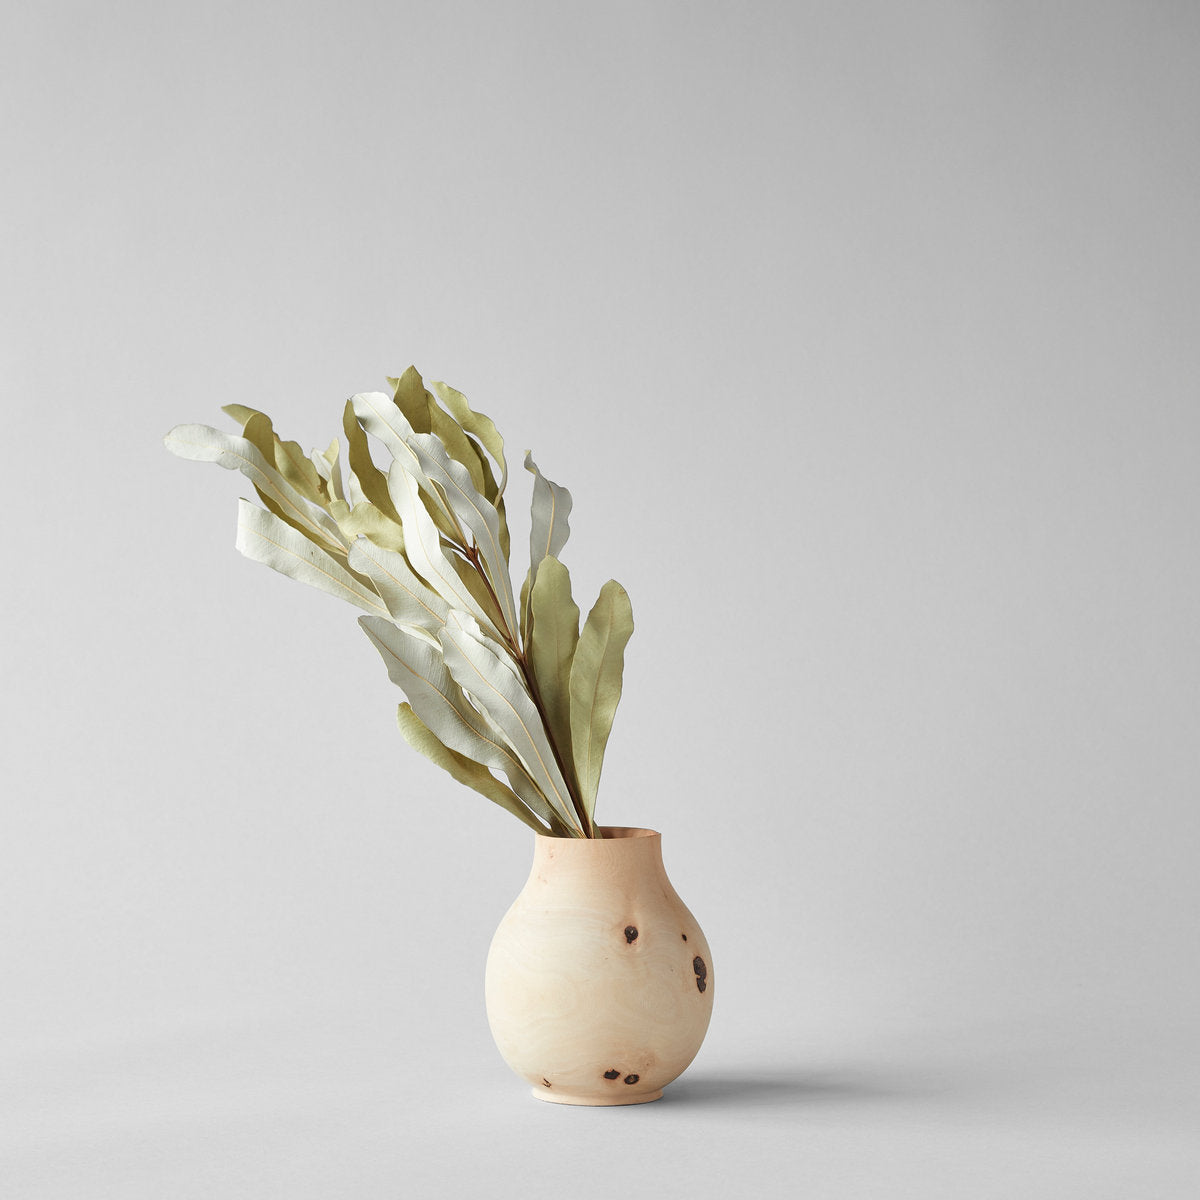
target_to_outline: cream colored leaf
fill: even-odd
[[[340,447],[338,439],[334,438],[325,452],[314,450],[310,456],[317,471],[324,483],[330,502],[340,500],[344,501],[345,497],[341,474],[340,455]]]
[[[449,773],[455,780],[473,789],[509,812],[540,834],[548,834],[552,831],[534,816],[513,791],[499,780],[484,766],[445,746],[417,716],[408,703],[398,706],[397,722],[401,732],[410,745],[430,761]]]
[[[572,497],[566,489],[545,478],[528,451],[525,457],[525,466],[535,477],[531,508],[530,559],[528,582],[530,589],[535,584],[540,562],[549,555],[557,557],[569,536],[568,518],[572,505]],[[529,624],[527,601],[522,607],[522,617],[525,624]]]
[[[239,501],[237,549],[246,556],[298,581],[350,602],[372,614],[387,615],[387,607],[378,595],[305,536],[270,513],[243,499]]]
[[[507,522],[505,502],[501,493],[502,487],[496,481],[490,461],[480,445],[471,437],[471,442],[478,455],[484,477],[484,485],[483,494],[495,507],[499,521],[500,541],[501,550],[506,561],[510,560],[510,534]]]
[[[525,466],[535,477],[531,517],[530,565],[536,579],[537,566],[546,555],[558,556],[570,533],[568,519],[572,506],[572,498],[569,491],[544,477],[528,451],[525,458]]]
[[[544,812],[538,808],[537,790],[517,753],[471,704],[446,667],[439,644],[430,641],[423,631],[399,627],[391,622],[375,617],[362,617],[359,622],[383,658],[391,680],[403,690],[418,717],[448,747],[484,766],[502,771],[525,803],[549,820],[551,810],[541,801]]]
[[[452,612],[440,635],[445,664],[456,682],[471,698],[517,753],[529,774],[565,824],[581,831],[568,788],[557,762],[535,703],[513,663],[500,646],[484,636],[477,624],[464,614]]]
[[[367,538],[359,538],[350,546],[349,563],[354,569],[369,578],[385,604],[390,615],[397,623],[424,628],[435,636],[445,623],[449,610],[447,602],[418,578],[404,555],[380,547]]]
[[[335,553],[344,553],[344,543],[336,524],[328,514],[312,507],[264,456],[252,442],[203,425],[190,424],[175,427],[164,438],[165,447],[180,457],[196,461],[214,462],[227,469],[240,471],[267,497],[278,506],[279,512],[290,520],[318,545]]]
[[[438,531],[421,502],[417,480],[398,462],[393,464],[389,477],[389,486],[405,532],[405,552],[416,573],[451,606],[472,614],[491,628],[491,618],[459,578],[442,546]]]
[[[475,487],[467,469],[450,457],[440,440],[431,435],[414,434],[409,442],[418,454],[423,475],[440,488],[456,518],[471,535],[481,557],[507,627],[515,632],[518,622],[507,558],[501,539],[498,510]]]

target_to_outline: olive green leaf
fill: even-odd
[[[569,573],[565,565],[553,556],[546,556],[540,565],[531,595],[531,639],[529,643],[530,664],[552,737],[561,755],[568,782],[574,782],[574,766],[571,754],[571,706],[570,683],[572,664],[579,638],[579,610],[572,597]]]
[[[432,393],[426,388],[420,375],[411,365],[400,378],[387,380],[393,386],[393,401],[403,414],[414,432],[420,434],[432,434],[441,440],[450,456],[467,468],[472,477],[473,484],[481,493],[484,489],[484,478],[478,456],[459,423],[442,408]]]
[[[504,450],[504,440],[491,419],[484,414],[472,409],[464,395],[440,381],[434,381],[430,385],[450,413],[466,433],[478,439],[500,468],[501,476],[497,494],[502,495],[506,486],[508,473]]]
[[[579,638],[570,675],[570,709],[573,756],[581,799],[589,819],[594,810],[597,788],[606,745],[621,694],[624,650],[633,630],[632,610],[626,590],[614,580],[608,580],[601,589],[598,600],[590,612]]]
[[[264,456],[307,499],[314,503],[324,506],[328,500],[327,489],[322,486],[323,476],[305,456],[297,442],[285,442],[275,433],[271,420],[266,414],[243,405],[231,404],[222,406],[222,410],[240,424],[243,437],[257,445]]]
[[[377,545],[391,550],[403,551],[405,543],[402,527],[398,520],[387,517],[368,500],[362,499],[351,508],[344,500],[335,500],[331,502],[329,511],[336,521],[343,535],[351,540],[361,535],[368,537]]]
[[[388,377],[387,381],[393,390],[392,401],[404,415],[410,427],[416,432],[429,433],[432,429],[428,392],[425,388],[422,378],[414,366],[410,365],[399,378]]]
[[[398,706],[397,721],[401,732],[410,745],[433,763],[446,771],[458,782],[466,785],[505,809],[540,834],[550,833],[549,828],[536,818],[511,789],[501,782],[484,766],[445,746],[416,715],[409,704],[403,703]]]
[[[298,581],[348,601],[372,614],[387,615],[387,608],[378,594],[306,537],[270,513],[243,499],[239,503],[237,549],[246,556]]]
[[[167,449],[178,456],[189,460],[214,462],[227,469],[241,471],[255,486],[262,498],[277,507],[277,514],[291,522],[319,546],[335,554],[344,554],[345,547],[336,524],[328,514],[311,506],[251,441],[203,425],[189,424],[176,426],[163,438]]]
[[[369,501],[386,517],[400,523],[388,490],[386,473],[376,467],[371,457],[367,434],[357,421],[352,401],[347,401],[343,414],[343,428],[347,438],[348,458],[350,473],[349,483],[353,486],[347,490],[346,498],[354,507],[357,499],[364,498]],[[354,486],[361,493],[361,497],[352,496]]]
[[[481,457],[459,422],[440,405],[437,398],[425,386],[416,368],[410,366],[401,378],[394,381],[394,401],[403,413],[416,433],[433,435],[440,439],[449,455],[469,471],[474,488],[482,494],[485,490],[485,479]]]
[[[323,506],[327,505],[328,499],[322,480],[315,467],[298,443],[291,441],[284,441],[275,433],[271,420],[266,414],[258,413],[249,419],[243,429],[243,437],[257,445],[269,462],[273,459],[277,470],[303,496],[312,503]]]
[[[221,406],[221,410],[235,420],[243,430],[252,416],[260,415],[258,410],[240,404],[230,404]]]
[[[532,637],[532,621],[530,611],[529,597],[532,579],[532,569],[527,572],[520,591],[520,633],[522,644],[528,645]]]
[[[529,774],[564,823],[582,833],[566,783],[559,768],[535,703],[513,663],[498,645],[485,637],[476,622],[464,613],[452,612],[439,636],[446,666],[456,682],[501,733],[520,758]]]

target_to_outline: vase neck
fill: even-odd
[[[606,826],[603,839],[560,838],[541,836],[536,837],[532,875],[547,882],[567,876],[574,881],[600,883],[632,878],[650,879],[665,876],[661,850],[661,836],[655,831]]]

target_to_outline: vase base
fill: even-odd
[[[540,1086],[536,1086],[530,1089],[532,1096],[540,1101],[567,1105],[600,1107],[609,1106],[627,1106],[655,1101],[661,1098],[663,1094],[662,1088],[654,1092],[631,1095],[614,1095],[612,1099],[557,1090]]]

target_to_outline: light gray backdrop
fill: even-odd
[[[16,1200],[465,1196],[1194,1197],[1198,704],[1200,16],[1191,4],[147,4],[11,6],[0,24],[5,422],[4,785],[0,850],[0,1191]],[[394,729],[396,695],[348,609],[239,558],[233,547],[238,477],[168,457],[159,439],[177,421],[221,422],[221,403],[251,403],[308,446],[338,433],[342,401],[410,364],[461,389],[577,499],[567,559],[587,602],[610,574],[628,586],[638,620],[599,804],[605,820],[660,828],[669,872],[713,943],[718,1004],[706,1049],[660,1105],[597,1112],[536,1105],[491,1048],[480,986],[489,936],[528,871],[528,831],[413,756]]]

